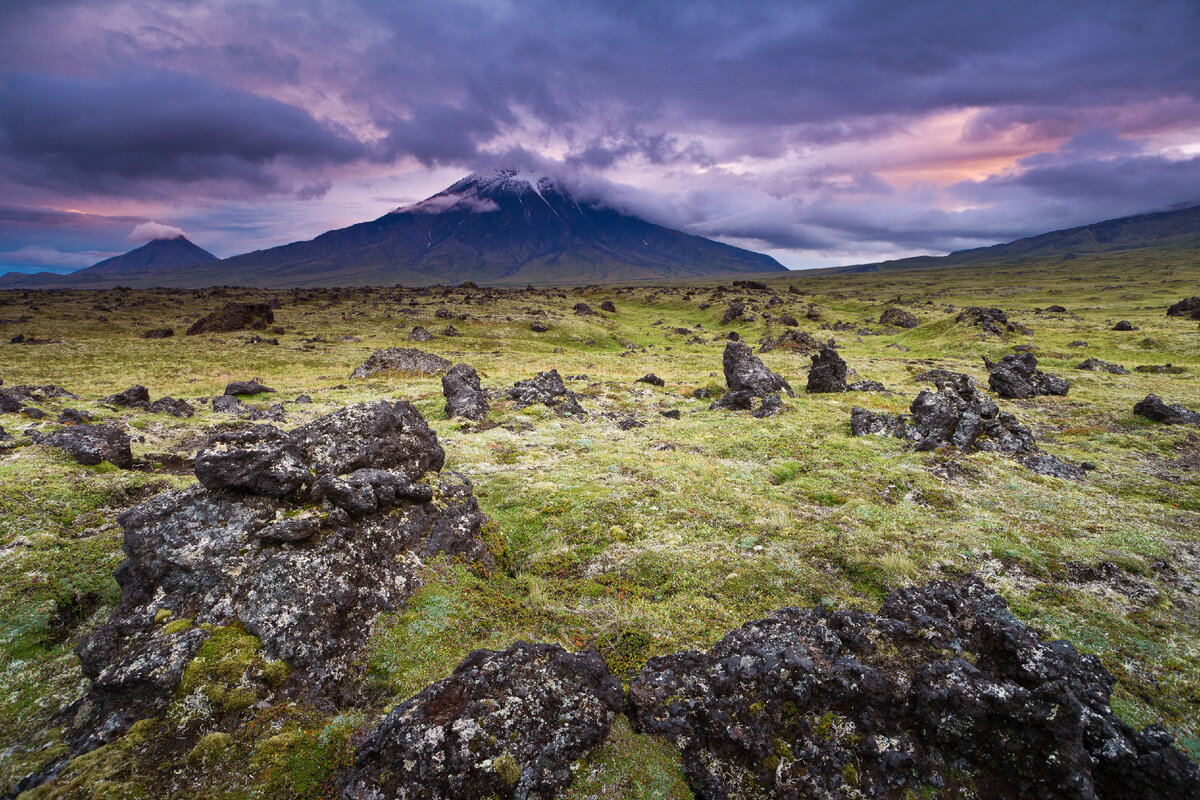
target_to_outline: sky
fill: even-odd
[[[0,271],[70,271],[131,249],[156,236],[183,234],[220,257],[278,245],[376,217],[434,194],[470,172],[510,166],[551,175],[577,193],[665,225],[771,254],[792,269],[858,263],[979,246],[1115,217],[1200,204],[1200,3],[1195,0],[900,2],[893,0],[763,1],[549,0],[0,0]]]

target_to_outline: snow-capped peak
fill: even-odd
[[[501,168],[488,172],[472,173],[441,192],[416,204],[395,209],[392,213],[420,213],[437,214],[453,211],[465,211],[479,213],[499,210],[499,201],[506,197],[520,198],[524,195],[534,194],[549,206],[550,202],[546,198],[547,193],[564,194],[551,178],[526,170],[510,168]]]

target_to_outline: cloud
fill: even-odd
[[[6,270],[28,268],[32,271],[38,271],[34,267],[55,272],[68,272],[94,264],[118,253],[69,253],[60,251],[52,247],[32,245],[12,251],[0,252],[0,264],[4,264]]]
[[[185,234],[183,230],[177,227],[164,224],[153,221],[139,223],[128,236],[129,241],[146,242],[150,240],[184,238]]]
[[[159,71],[104,79],[59,77],[29,73],[9,73],[0,84],[0,172],[13,181],[31,186],[92,195],[131,196],[187,190],[253,196],[307,192],[313,184],[306,171],[355,161],[367,155],[365,146],[295,107],[276,100],[214,84],[194,76]]]
[[[397,208],[393,213],[405,213],[440,214],[452,210],[463,210],[473,213],[485,213],[499,210],[499,205],[490,199],[449,193],[436,195],[413,205]]]

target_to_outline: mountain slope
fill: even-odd
[[[952,266],[1025,258],[1040,258],[1143,248],[1200,249],[1200,205],[1179,210],[1135,215],[1042,234],[992,246],[954,252],[944,256],[921,256],[899,260],[845,267],[838,270],[848,272]]]
[[[217,262],[217,257],[182,236],[170,238],[153,239],[143,246],[66,275],[46,272],[30,274],[10,273],[0,278],[0,286],[84,286],[98,282],[107,285],[130,278],[139,277],[165,275],[181,267],[198,264]]]

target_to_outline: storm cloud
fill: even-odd
[[[885,0],[727,4],[622,0],[413,2],[306,0],[180,0],[60,0],[50,3],[0,5],[0,194],[16,205],[169,220],[229,254],[386,213],[376,197],[402,197],[410,205],[444,188],[465,171],[503,165],[543,170],[658,222],[764,249],[795,267],[944,251],[1125,214],[1199,202],[1196,160],[1200,152],[1200,6],[1191,0],[901,4]],[[234,223],[270,206],[252,240],[239,241]],[[0,251],[20,249],[5,223],[0,220]]]

